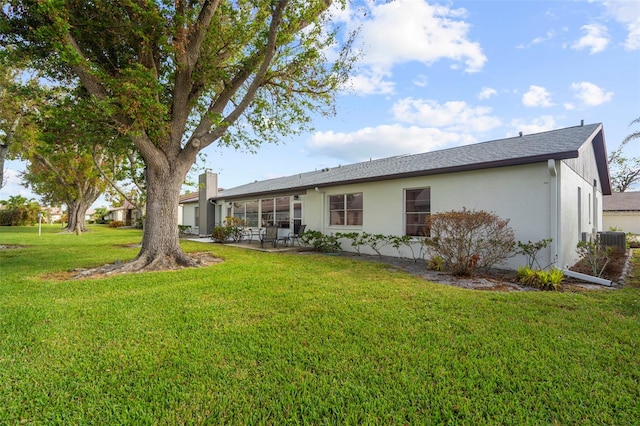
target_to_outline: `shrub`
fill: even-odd
[[[399,257],[401,254],[400,247],[405,246],[408,248],[411,253],[411,256],[414,262],[423,257],[424,240],[422,239],[416,241],[414,237],[407,235],[402,236],[388,236],[389,242],[392,246],[398,250]],[[414,247],[418,242],[420,247],[417,253]]]
[[[315,251],[326,253],[337,252],[341,250],[341,246],[338,235],[325,235],[318,231],[308,230],[300,237],[304,244],[311,245]]]
[[[444,260],[442,257],[435,255],[437,256],[433,256],[428,260],[427,265],[427,269],[441,272],[444,271]]]
[[[517,242],[516,254],[521,254],[527,257],[527,265],[529,268],[533,268],[535,263],[539,269],[546,269],[546,267],[542,268],[537,259],[537,255],[540,250],[546,249],[553,240],[551,238],[545,239],[533,243],[529,240],[527,243],[523,243],[520,241]]]
[[[214,227],[211,238],[216,242],[221,243],[225,243],[230,239],[234,242],[239,242],[242,238],[244,231],[245,222],[243,220],[233,217],[226,217],[222,225]]]
[[[588,241],[582,241],[578,242],[576,250],[580,257],[589,267],[593,276],[599,277],[601,276],[610,260],[611,255],[613,252],[613,248],[602,245],[598,233],[593,233]]]
[[[355,250],[358,256],[361,256],[360,247],[365,244],[365,239],[364,235],[368,235],[363,233],[362,237],[358,232],[351,232],[349,233],[336,233],[336,238],[345,238],[350,240],[350,244]]]
[[[479,268],[487,269],[502,262],[513,255],[514,241],[514,232],[508,225],[509,220],[499,218],[496,214],[483,211],[470,211],[463,207],[463,210],[432,214],[426,221],[431,236],[425,240],[425,244],[436,254],[443,258],[445,267],[454,275],[471,275]]]
[[[391,238],[381,234],[370,234],[364,233],[363,236],[366,245],[370,247],[379,257],[382,257],[381,249],[385,246],[389,244]]]
[[[211,238],[215,241],[213,242],[221,243],[225,243],[229,238],[231,234],[231,229],[225,226],[217,226],[213,228]]]
[[[109,228],[115,228],[124,227],[125,225],[126,224],[122,221],[118,221],[116,220],[109,222]]]
[[[233,241],[237,243],[237,242],[241,241],[244,232],[245,222],[242,220],[235,217],[226,217],[224,222],[224,226],[229,229],[229,236]]]
[[[40,213],[40,205],[32,199],[28,199],[22,196],[18,195],[16,196],[10,196],[7,201],[0,200],[0,204],[4,205],[0,212],[0,226],[16,226],[35,225],[38,221],[38,213]]]
[[[548,271],[539,270],[535,270],[528,266],[518,268],[517,275],[519,282],[525,285],[544,290],[549,290],[558,291],[561,287],[561,283],[564,278],[564,274],[562,270],[555,268]]]

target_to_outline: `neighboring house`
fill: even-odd
[[[179,216],[178,223],[184,226],[188,226],[185,232],[191,234],[199,235],[199,193],[194,193],[190,194],[186,194],[181,196],[179,200],[179,210],[178,214]]]
[[[138,221],[142,220],[141,214],[136,207],[132,205],[129,201],[125,201],[123,206],[109,209],[107,215],[103,216],[106,221],[119,221],[123,222],[127,226],[134,226]]]
[[[52,223],[57,223],[61,221],[64,214],[66,214],[61,207],[47,207],[43,208],[46,212],[47,221],[51,224]],[[88,210],[85,215],[85,221],[90,221],[91,217],[95,210]]]
[[[329,234],[340,232],[366,232],[374,234],[414,236],[418,245],[425,232],[424,221],[432,213],[466,209],[494,212],[502,218],[509,219],[517,240],[534,242],[548,238],[553,239],[552,245],[539,255],[540,264],[572,265],[577,259],[576,247],[582,233],[602,230],[602,196],[612,194],[602,123],[579,126],[413,155],[406,155],[341,166],[256,182],[225,190],[209,198],[210,204],[204,204],[200,195],[201,217],[204,205],[208,206],[217,225],[227,216],[234,216],[245,221],[247,226],[256,230],[268,225],[278,225],[283,233],[293,230],[297,224],[306,224],[306,229]],[[509,260],[508,267],[514,268],[525,263],[525,257],[517,256]],[[389,246],[384,254],[398,256],[397,250]],[[350,250],[349,242],[345,240],[342,245],[343,249]]]
[[[620,193],[613,193],[609,195],[605,195],[603,199],[603,230],[613,229],[620,230],[634,234],[640,235],[640,192],[624,192]]]
[[[52,223],[56,223],[60,222],[64,213],[62,209],[62,207],[46,207],[44,208],[43,208],[46,212],[47,221],[51,224]]]

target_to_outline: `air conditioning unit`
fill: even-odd
[[[600,244],[604,246],[608,246],[619,247],[622,251],[626,250],[626,235],[624,232],[612,231],[605,232],[599,232],[598,236]]]

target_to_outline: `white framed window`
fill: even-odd
[[[405,227],[405,235],[412,236],[419,236],[424,237],[430,234],[426,221],[430,214],[431,207],[430,186],[425,188],[405,189],[404,205]]]
[[[335,226],[362,226],[363,222],[363,193],[351,193],[353,194],[329,195],[329,224]]]

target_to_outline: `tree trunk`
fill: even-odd
[[[147,177],[146,218],[144,222],[143,240],[141,250],[136,259],[127,266],[124,270],[153,270],[170,269],[182,266],[198,266],[198,262],[184,253],[180,246],[178,222],[179,199],[180,191],[186,174],[179,171],[155,170],[148,168]]]
[[[97,197],[95,199],[72,201],[67,204],[68,221],[67,230],[68,232],[77,233],[86,232],[86,223],[85,219],[86,213]]]
[[[3,187],[5,183],[4,178],[4,168],[5,160],[8,150],[8,145],[6,145],[2,143],[0,143],[0,188],[2,188]]]

